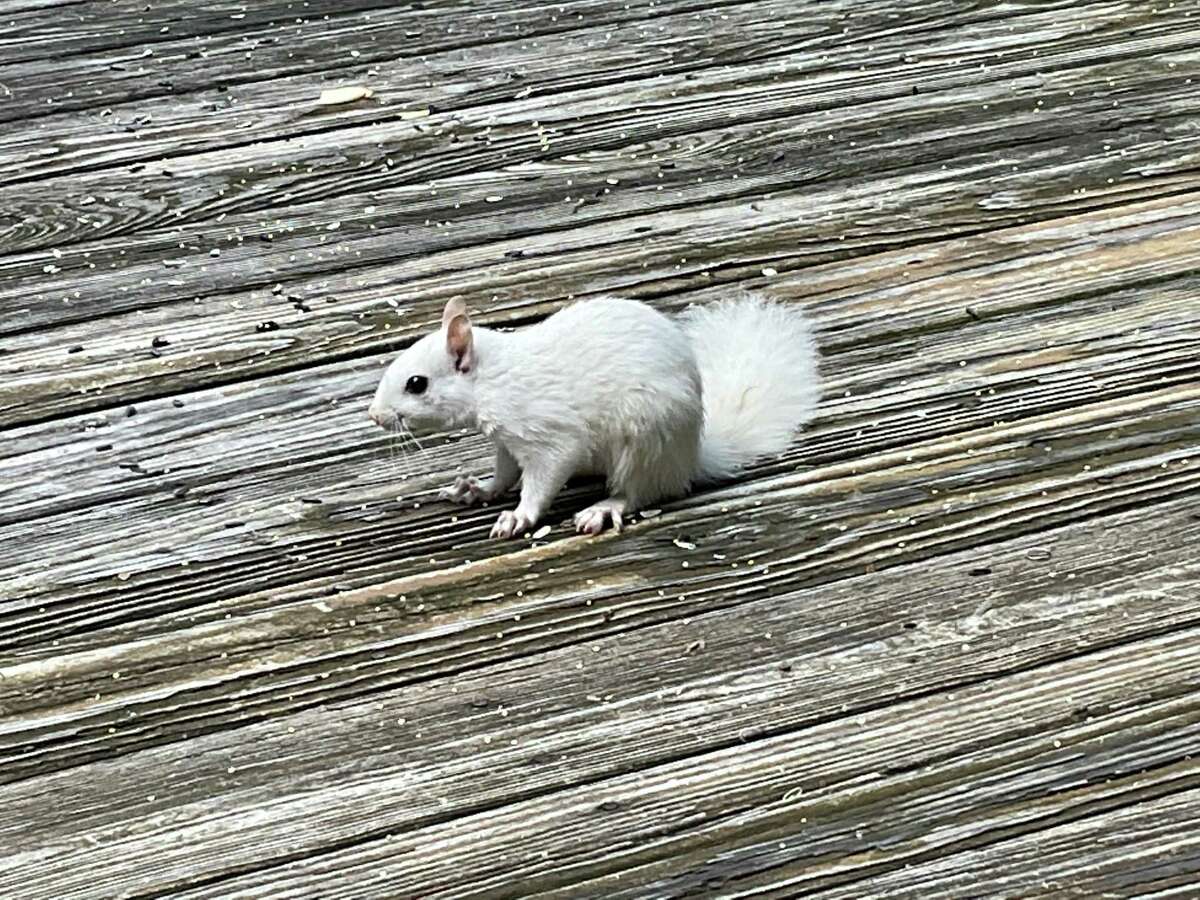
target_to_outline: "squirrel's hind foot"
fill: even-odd
[[[628,509],[628,501],[619,497],[611,497],[590,506],[575,515],[574,520],[577,532],[583,534],[598,534],[602,532],[610,521],[617,532],[622,530],[624,522],[623,518]]]

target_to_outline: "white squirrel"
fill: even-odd
[[[495,474],[487,480],[461,476],[440,496],[463,505],[496,500],[522,482],[517,509],[500,513],[491,535],[502,539],[522,534],[537,522],[572,475],[605,475],[610,496],[574,516],[578,532],[597,534],[610,522],[619,531],[626,516],[661,500],[683,496],[695,485],[730,480],[757,458],[785,451],[798,427],[811,418],[820,395],[816,348],[807,319],[798,311],[749,294],[669,317],[638,301],[601,297],[567,306],[540,323],[512,333],[473,327],[464,303],[456,297],[446,304],[441,329],[418,340],[388,366],[369,408],[370,418],[387,430],[479,429],[495,446]]]

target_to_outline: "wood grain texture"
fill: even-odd
[[[421,122],[395,121],[349,127],[304,137],[191,155],[138,167],[83,173],[67,181],[52,179],[0,189],[7,222],[0,224],[0,236],[8,249],[46,249],[157,225],[176,226],[238,212],[264,212],[260,225],[269,229],[267,211],[277,204],[341,196],[401,184],[423,184],[457,174],[489,172],[568,154],[611,152],[722,125],[771,121],[792,110],[825,110],[853,103],[908,98],[917,84],[928,94],[960,86],[1055,73],[1091,62],[1125,62],[1126,76],[1135,77],[1148,50],[1158,48],[1169,66],[1171,51],[1187,51],[1200,45],[1196,23],[1190,17],[1153,17],[1144,29],[1129,31],[1127,21],[1115,16],[1098,35],[1064,36],[1061,12],[1019,31],[999,20],[977,37],[981,44],[1020,42],[1020,47],[977,51],[976,57],[962,57],[955,31],[943,33],[944,47],[935,44],[929,64],[905,64],[902,60],[929,53],[929,34],[902,34],[881,41],[890,69],[843,75],[837,65],[826,75],[823,52],[811,52],[809,65],[791,69],[781,59],[716,68],[705,79],[681,73],[633,82],[615,96],[611,86],[577,90],[561,98],[561,113],[548,112],[544,98],[528,97],[503,104],[440,114]],[[1120,82],[1103,80],[1086,93],[1125,92]],[[1190,95],[1178,66],[1171,77],[1178,96]],[[1026,112],[1045,114],[1032,96],[1023,95]],[[1063,47],[1047,53],[1057,37]],[[1194,67],[1193,55],[1182,55]]]
[[[221,616],[223,611],[202,609],[217,599],[236,598],[236,607],[246,609],[249,594],[262,590],[317,596],[386,577],[426,572],[430,559],[486,558],[503,549],[483,540],[492,512],[459,513],[441,504],[421,504],[432,490],[450,478],[459,461],[482,468],[485,454],[479,443],[452,444],[427,461],[428,471],[409,479],[377,449],[373,452],[347,452],[347,460],[302,449],[305,441],[328,441],[324,433],[274,438],[275,428],[260,436],[253,429],[257,416],[241,414],[250,432],[217,430],[228,438],[220,463],[200,460],[181,477],[173,467],[213,445],[209,428],[198,431],[195,451],[185,445],[153,450],[153,460],[114,468],[127,484],[112,490],[113,465],[91,448],[77,481],[65,484],[72,509],[4,526],[14,543],[35,526],[42,538],[18,550],[7,591],[12,600],[5,611],[5,645],[14,653],[55,652],[111,624],[144,622],[150,628],[174,627],[160,617],[172,609],[186,614],[184,620]],[[1043,432],[1057,433],[1060,414],[1082,400],[1071,382],[1047,390],[1034,369],[1006,373],[1017,381],[994,402],[1023,406],[1023,416],[1006,426],[996,427],[996,410],[972,397],[971,388],[916,401],[912,392],[856,401],[839,425],[817,431],[790,456],[764,469],[762,475],[795,473],[797,463],[816,468],[807,477],[846,472],[846,463],[873,457],[900,480],[908,477],[903,456],[924,445],[933,456],[954,455],[956,440],[969,438],[972,446],[1011,439],[1027,442]],[[1155,367],[1162,360],[1139,355],[1119,366],[1120,343],[1094,358],[1100,372],[1089,386],[1083,422],[1106,422],[1134,432],[1151,402],[1169,421],[1184,420],[1174,432],[1183,445],[1195,437],[1185,421],[1195,401],[1194,343],[1188,342],[1173,374]],[[1181,385],[1142,400],[1132,396],[1147,369]],[[144,531],[163,514],[171,517],[176,541],[147,546]],[[898,433],[875,431],[865,447],[858,433],[872,415],[887,420]],[[287,466],[262,456],[269,446],[291,461],[291,473],[276,471]],[[555,517],[565,515],[583,496],[575,491],[556,508]],[[1028,464],[1040,469],[1048,463],[1043,451],[1025,452]],[[163,427],[178,420],[179,411],[167,406]],[[905,369],[896,366],[886,373],[902,381]],[[1122,438],[1091,445],[1122,447]],[[982,459],[981,475],[999,463]],[[843,488],[852,494],[858,489],[851,478]],[[57,559],[54,571],[42,565],[46,559]],[[873,390],[888,391],[887,378]],[[90,506],[79,503],[90,492]]]
[[[41,900],[101,897],[544,897],[1185,895],[1198,879],[1200,623],[1200,257],[1200,6],[1121,0],[1075,3],[825,3],[586,0],[456,3],[0,0],[0,733],[0,896]],[[785,454],[598,539],[574,537],[564,522],[600,488],[573,484],[553,507],[548,537],[505,544],[486,539],[498,507],[461,511],[432,498],[457,472],[487,470],[487,445],[472,434],[436,434],[407,454],[368,427],[363,409],[383,366],[461,293],[488,325],[522,327],[578,299],[615,292],[673,311],[750,287],[806,310],[817,324],[827,390],[817,417]],[[359,81],[377,93],[357,106],[313,110],[322,87]]]
[[[1008,150],[971,155],[951,167],[939,156],[901,172],[883,171],[876,182],[848,192],[837,186],[814,192],[773,182],[782,190],[714,198],[681,212],[664,192],[633,190],[628,213],[600,208],[582,215],[566,207],[560,228],[518,238],[504,212],[486,222],[478,244],[471,235],[435,240],[407,259],[394,261],[396,233],[389,229],[377,237],[369,221],[357,235],[339,218],[333,240],[327,225],[269,244],[242,241],[189,264],[184,257],[142,262],[118,272],[56,277],[79,286],[67,296],[17,286],[0,303],[11,302],[14,324],[30,321],[29,304],[59,322],[90,316],[67,327],[8,336],[0,363],[6,376],[0,419],[12,423],[125,403],[215,380],[229,380],[397,347],[431,324],[446,296],[464,291],[502,313],[501,324],[545,313],[539,287],[552,272],[562,299],[608,290],[638,296],[677,296],[716,283],[758,278],[764,265],[783,271],[979,231],[989,219],[995,225],[1063,218],[1077,210],[1091,213],[1074,224],[1115,222],[1109,241],[1156,237],[1108,211],[1117,203],[1157,197],[1173,198],[1152,207],[1181,230],[1193,226],[1180,213],[1193,207],[1174,198],[1194,184],[1187,175],[1136,175],[1139,158],[1147,167],[1164,153],[1162,141],[1142,142],[1135,128],[1121,155],[1107,142],[1065,169],[1061,157],[1081,141],[1077,134],[1032,148],[1016,173]],[[750,148],[735,142],[718,148],[709,163]],[[108,316],[89,315],[89,297],[103,297]],[[756,139],[765,165],[774,136],[763,133]],[[697,178],[698,164],[680,168],[676,184]],[[533,207],[542,188],[529,188],[521,202]],[[995,176],[964,189],[960,179]],[[1137,181],[1115,185],[1105,172]],[[153,348],[156,336],[171,341],[169,348]],[[1124,137],[1106,132],[1102,140],[1123,143]],[[1081,172],[1096,189],[1079,189]],[[414,252],[423,246],[404,228]]]
[[[341,208],[326,199],[309,206],[295,204],[296,197],[287,195],[299,222],[312,221],[297,234],[291,221],[267,251],[255,243],[243,247],[244,240],[273,230],[259,216],[222,213],[226,219],[184,232],[168,230],[150,246],[127,242],[88,244],[89,249],[49,261],[42,254],[12,261],[5,283],[12,286],[0,298],[8,330],[26,331],[43,324],[84,319],[105,331],[131,335],[121,346],[98,354],[92,339],[93,331],[79,329],[28,336],[32,346],[17,340],[5,356],[14,394],[36,407],[40,393],[29,384],[31,374],[48,367],[67,373],[68,381],[58,384],[58,399],[89,407],[104,405],[107,380],[122,370],[141,383],[157,372],[172,373],[187,360],[169,359],[159,364],[140,343],[156,336],[136,334],[157,305],[178,301],[160,311],[151,327],[229,311],[229,303],[253,310],[210,338],[224,348],[222,367],[226,377],[235,377],[238,369],[284,364],[296,351],[303,353],[305,365],[313,363],[313,349],[320,351],[332,337],[334,353],[359,353],[357,348],[396,316],[385,300],[402,301],[427,287],[411,262],[383,264],[396,258],[398,245],[418,265],[431,259],[442,271],[466,268],[478,272],[478,284],[505,286],[504,298],[510,302],[537,287],[525,280],[532,277],[541,283],[548,260],[537,242],[515,242],[524,235],[551,226],[570,228],[584,246],[612,248],[614,239],[628,234],[617,246],[658,234],[658,253],[639,259],[631,257],[634,272],[612,273],[598,269],[612,256],[608,252],[565,285],[594,291],[600,278],[608,276],[610,285],[628,291],[663,290],[683,279],[696,285],[737,263],[733,260],[746,260],[746,241],[729,246],[731,228],[709,234],[703,246],[692,243],[679,246],[681,233],[698,231],[699,224],[677,214],[682,206],[709,199],[710,216],[749,216],[751,226],[758,226],[752,205],[762,205],[762,195],[782,189],[791,202],[773,202],[776,214],[790,223],[811,208],[820,208],[845,191],[833,186],[826,196],[814,196],[810,189],[797,187],[796,182],[823,180],[853,172],[885,170],[904,159],[910,167],[868,190],[857,192],[857,207],[823,217],[797,233],[793,227],[772,236],[759,226],[752,239],[764,250],[762,262],[789,265],[785,247],[825,242],[831,252],[853,252],[867,233],[879,238],[879,224],[865,221],[859,234],[829,233],[828,226],[882,212],[889,222],[912,217],[902,198],[895,208],[875,211],[870,205],[880,192],[890,196],[904,182],[921,184],[938,178],[948,158],[961,163],[955,178],[940,177],[949,191],[962,186],[963,179],[974,179],[982,188],[993,184],[1003,171],[1011,189],[994,197],[992,191],[963,199],[964,210],[945,213],[944,219],[964,219],[959,227],[976,228],[979,211],[991,219],[1007,214],[1017,221],[1046,214],[1041,204],[1069,203],[1089,209],[1104,203],[1107,195],[1147,189],[1147,176],[1151,175],[1149,193],[1177,191],[1189,178],[1173,172],[1169,162],[1181,151],[1177,141],[1186,139],[1187,109],[1178,107],[1180,76],[1166,57],[1157,67],[1119,65],[1114,69],[1088,68],[1057,86],[1051,105],[1071,101],[1081,116],[1068,122],[1045,115],[1020,94],[1014,97],[1012,81],[998,82],[991,91],[937,92],[917,106],[897,100],[885,108],[865,108],[842,122],[826,114],[803,117],[786,131],[769,131],[755,124],[738,129],[701,134],[689,153],[670,152],[672,169],[662,167],[663,159],[646,164],[601,157],[596,164],[507,175],[489,188],[504,192],[500,203],[492,204],[477,196],[465,215],[451,210],[451,204],[431,197],[423,202],[424,186],[370,195],[373,203],[363,206],[360,197],[350,198]],[[578,177],[601,194],[601,202],[555,203],[550,180],[562,183],[564,174],[569,182]],[[1090,86],[1115,84],[1117,75],[1125,92],[1130,77],[1145,77],[1156,87],[1160,102],[1147,95],[1134,105],[1122,102],[1113,90],[1086,90]],[[795,140],[803,151],[818,154],[815,168],[780,170],[780,146]],[[1028,119],[1024,137],[1031,140],[1028,158],[1022,159],[1013,178],[1011,142],[1022,115]],[[978,145],[957,132],[946,134],[945,122],[966,116],[980,122],[969,133],[981,132]],[[1146,130],[1148,112],[1164,122],[1183,115],[1181,129],[1167,142],[1157,128]],[[1071,99],[1086,91],[1095,127],[1104,131],[1092,137],[1078,135],[1086,102]],[[463,189],[481,193],[490,189],[472,175],[460,183],[448,184],[461,211]],[[265,289],[280,282],[308,307],[307,313],[285,303]],[[714,180],[704,174],[738,165],[739,180],[717,181],[722,186],[714,191]],[[827,127],[835,128],[840,140],[829,144],[806,136]],[[265,319],[282,324],[281,334],[264,335],[254,330]],[[980,166],[971,151],[993,149],[993,167]],[[387,291],[372,290],[369,300],[355,302],[365,285],[390,285]],[[1112,135],[1113,121],[1126,115],[1131,110],[1128,130]],[[212,357],[212,346],[201,342],[190,355],[202,359]],[[97,322],[101,309],[110,313],[124,311],[135,316]],[[1063,155],[1080,153],[1085,146],[1087,154],[1073,166],[1062,166]],[[146,387],[112,397],[112,403],[146,395]],[[632,187],[611,191],[602,177],[607,174]],[[520,228],[522,217],[532,210],[538,210],[537,224]],[[527,263],[515,263],[505,255],[522,254],[539,257]],[[143,191],[145,174],[138,174],[128,189]],[[172,208],[185,202],[182,194],[163,197]],[[110,261],[95,272],[94,254],[106,255]],[[894,124],[894,130],[879,132],[880,115]],[[897,235],[895,240],[920,241],[920,232]],[[1024,91],[1041,86],[1045,75],[1019,87]],[[230,173],[224,174],[213,189],[223,193]],[[658,210],[658,216],[629,219],[630,213],[641,213]],[[998,129],[994,107],[1009,115]],[[859,150],[849,159],[843,151],[847,141]],[[1028,196],[1046,182],[1047,197]],[[920,163],[927,147],[937,148],[924,157],[924,165],[913,171],[911,163]],[[452,226],[451,215],[467,224],[468,231]],[[339,336],[352,334],[358,338],[350,348]],[[919,194],[910,201],[923,207],[930,199]],[[224,254],[216,260],[207,253],[214,246]],[[37,414],[24,409],[11,422]],[[125,362],[131,350],[138,358],[132,367]],[[489,150],[489,166],[498,163],[497,154]],[[590,229],[579,229],[580,222],[596,222]],[[560,284],[568,273],[556,266]],[[614,229],[614,217],[628,225]],[[544,210],[559,210],[549,221]],[[457,248],[456,252],[443,256],[438,251]],[[258,290],[244,290],[248,279]],[[67,352],[78,346],[83,348],[78,355]],[[488,208],[489,215],[479,218],[481,208]],[[870,158],[857,155],[875,149]],[[314,294],[317,308],[307,301]],[[178,349],[162,355],[177,356]],[[291,347],[293,354],[278,352]],[[905,116],[915,116],[907,126]],[[492,263],[481,268],[481,259]],[[1081,193],[1081,179],[1088,185]],[[188,179],[190,192],[195,179]]]
[[[1153,896],[1185,895],[1193,891],[1200,876],[1200,841],[1191,825],[1200,796],[1192,779],[1181,778],[1158,796],[1151,795],[1128,807],[1049,828],[1039,834],[1010,839],[981,851],[962,854],[940,864],[935,862],[881,878],[871,879],[844,890],[827,892],[825,896],[860,897],[866,892],[899,897],[956,896],[967,890],[1001,897],[1025,891],[1032,880],[1042,893],[1069,891],[1086,894]]]
[[[187,41],[194,47],[203,47],[209,39],[230,36],[280,36],[291,23],[333,26],[371,32],[371,21],[394,5],[378,0],[306,0],[302,4],[281,0],[245,4],[226,0],[207,0],[197,3],[169,0],[148,4],[141,0],[90,0],[65,4],[60,14],[47,15],[44,4],[15,1],[13,9],[0,11],[8,16],[6,33],[0,45],[7,60],[52,60],[94,52],[137,48],[142,55],[153,56],[159,48]],[[528,10],[492,0],[467,3],[409,4],[401,9],[413,30],[435,29],[445,35],[461,34],[464,42],[494,37],[499,30],[530,19]],[[585,13],[602,15],[618,5],[604,0],[562,0],[552,8],[534,7],[540,18],[560,17],[567,21]],[[637,4],[634,15],[650,13],[660,4]],[[242,62],[243,77],[253,77],[256,70],[252,62]]]
[[[470,32],[479,45],[463,45],[465,34],[423,29],[411,10],[372,12],[367,33],[356,18],[286,24],[257,36],[240,34],[196,51],[194,39],[114,63],[111,54],[71,60],[73,78],[89,87],[64,97],[55,73],[38,63],[0,68],[0,82],[19,85],[0,114],[15,124],[0,140],[0,181],[25,181],[48,173],[150,161],[160,157],[319,132],[349,125],[394,121],[416,109],[470,110],[534,96],[532,107],[553,114],[544,99],[558,93],[611,83],[626,91],[637,82],[668,79],[676,84],[674,96],[690,95],[721,66],[778,60],[773,75],[802,72],[814,97],[790,98],[808,106],[831,88],[853,82],[855,101],[895,97],[917,85],[934,88],[941,73],[967,71],[975,57],[997,62],[1031,56],[1038,34],[1046,40],[1066,34],[1053,18],[1066,3],[1013,6],[1001,12],[982,5],[925,0],[909,7],[901,21],[887,8],[876,10],[846,3],[819,5],[775,2],[696,8],[695,3],[591,4],[586,14],[530,12],[528,24],[487,42],[489,17],[481,13],[484,30]],[[1094,46],[1075,55],[1080,59],[1113,57],[1099,42],[1129,36],[1127,8],[1111,3],[1097,5],[1083,26]],[[369,83],[376,92],[373,102],[323,110],[313,108],[319,86],[357,80]],[[946,59],[965,28],[1003,40],[986,56]],[[873,55],[885,47],[899,55],[884,73],[855,66],[869,44]],[[253,57],[253,81],[246,82],[246,55]],[[879,74],[899,78],[900,84],[880,85]],[[1161,37],[1178,43],[1177,29],[1167,28]],[[586,72],[575,64],[582,53],[590,60]]]
[[[688,2],[636,4],[590,3],[586,12],[506,9],[504,26],[481,10],[468,20],[473,27],[446,30],[441,10],[383,9],[372,12],[368,23],[357,16],[308,19],[203,43],[200,51],[194,38],[158,46],[150,57],[140,50],[118,64],[107,54],[72,59],[73,75],[90,87],[69,97],[53,96],[60,83],[40,64],[0,67],[0,80],[22,85],[0,117],[22,122],[3,140],[13,153],[5,180],[22,180],[54,170],[143,161],[165,155],[330,130],[334,127],[398,119],[399,108],[459,109],[574,88],[703,69],[717,61],[746,62],[751,48],[770,58],[801,44],[829,43],[843,29],[835,15],[814,19],[810,10],[778,2],[699,8]],[[373,102],[323,110],[313,108],[319,85],[357,80],[370,84],[376,95]],[[793,30],[792,42],[781,48],[772,21]],[[593,63],[585,73],[570,62],[586,52]],[[922,11],[918,21],[949,10],[944,3]]]
[[[361,411],[384,358],[198,394],[178,408],[166,400],[100,417],[88,416],[11,433],[3,469],[10,490],[4,527],[11,546],[36,521],[44,538],[13,555],[9,596],[27,598],[5,622],[10,636],[56,638],[77,619],[39,584],[66,588],[76,609],[88,594],[125,596],[123,618],[138,608],[153,616],[162,583],[185,582],[169,595],[176,606],[188,595],[210,599],[206,584],[226,596],[244,594],[282,568],[300,584],[318,573],[295,557],[324,546],[323,586],[358,582],[358,571],[422,571],[432,551],[449,550],[462,536],[442,506],[411,509],[452,476],[457,465],[485,466],[482,443],[455,440],[412,461],[390,458],[387,442],[369,432]],[[787,463],[839,463],[872,450],[886,451],[1092,402],[1101,411],[1132,391],[1195,383],[1198,325],[1191,276],[1172,276],[1178,253],[1186,260],[1195,244],[1186,232],[1176,237],[1154,208],[1130,211],[1126,219],[1096,218],[926,247],[919,265],[907,250],[807,271],[793,283],[810,292],[833,380],[824,420]],[[146,547],[143,527],[168,514],[185,550]],[[1096,229],[1114,227],[1164,240],[1159,248],[1123,237],[1107,242]],[[70,465],[58,463],[54,482],[39,477],[66,445],[80,450]],[[1103,304],[1097,304],[1098,270],[1119,273]],[[488,516],[473,512],[463,517],[480,537]],[[1031,241],[1044,249],[1037,263],[1023,258]],[[1054,364],[1070,360],[1070,375],[1053,376]],[[39,574],[39,561],[55,558],[54,572]],[[1146,287],[1119,288],[1126,279]],[[128,531],[111,531],[124,520]]]
[[[911,789],[915,807],[939,789],[949,818],[963,813],[951,800],[965,785],[926,772],[946,766],[1013,803],[1089,774],[1098,782],[1156,754],[1182,762],[1195,736],[1196,706],[1186,687],[1197,671],[1195,634],[1156,638],[1167,601],[1180,621],[1195,621],[1194,562],[1186,551],[1199,526],[1180,503],[1159,510],[1166,542],[1137,529],[1145,515],[1128,513],[992,546],[985,558],[970,550],[946,559],[943,587],[932,594],[918,567],[755,600],[743,607],[665,624],[643,632],[591,637],[575,648],[382,693],[268,723],[88,767],[89,781],[70,771],[5,788],[5,835],[21,842],[15,824],[37,811],[21,797],[55,799],[45,827],[84,831],[97,841],[87,860],[128,853],[121,833],[156,846],[156,828],[184,829],[177,853],[145,861],[161,890],[196,863],[192,828],[231,871],[275,854],[289,856],[335,835],[298,836],[288,816],[309,816],[315,791],[346,850],[294,870],[335,873],[366,855],[363,888],[405,893],[439,867],[437,856],[388,872],[381,859],[439,845],[462,863],[476,841],[481,865],[513,868],[503,880],[480,882],[481,873],[463,872],[444,885],[447,892],[529,883],[523,865],[554,870],[572,856],[624,871],[632,860],[589,849],[614,839],[642,856],[694,871],[695,856],[716,845],[713,831],[787,844],[814,862],[835,849],[852,822],[874,821],[867,800],[894,804]],[[138,778],[140,814],[112,816],[111,806],[137,772],[162,772],[162,786]],[[805,812],[821,809],[832,833],[825,849],[800,836]],[[503,849],[530,840],[530,828],[553,842],[550,861]],[[447,843],[403,832],[423,828],[461,835]],[[188,825],[216,792],[224,798],[217,810]],[[1181,729],[1176,743],[1154,744],[1168,724]],[[333,767],[345,792],[321,790]],[[529,801],[509,810],[517,778]],[[1067,599],[1079,617],[1064,627],[1060,609]],[[913,828],[913,818],[898,809],[894,827]],[[631,672],[627,663],[634,651],[648,666]],[[837,816],[839,792],[856,813]],[[1028,772],[1032,783],[1003,776],[1008,770]],[[604,826],[565,825],[581,815]],[[1105,650],[1142,633],[1147,641]],[[268,872],[262,885],[289,886]],[[665,828],[662,841],[636,838]],[[1083,752],[1081,748],[1108,744],[1108,753]],[[271,817],[255,812],[271,796]],[[669,814],[661,805],[705,814]],[[1121,535],[1139,534],[1136,550]],[[1191,595],[1190,617],[1178,604]],[[304,891],[322,893],[320,880]]]

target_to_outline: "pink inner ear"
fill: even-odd
[[[448,352],[456,359],[456,369],[461,372],[469,371],[473,363],[472,349],[473,343],[470,322],[466,315],[458,315],[451,319],[446,326]]]
[[[457,296],[450,299],[446,304],[443,311],[442,321],[444,326],[448,326],[454,319],[460,316],[467,317],[467,309],[464,300]]]

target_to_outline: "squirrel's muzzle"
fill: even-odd
[[[398,417],[395,412],[376,402],[372,402],[368,410],[368,415],[370,419],[382,428],[389,431],[393,430],[398,422]]]

